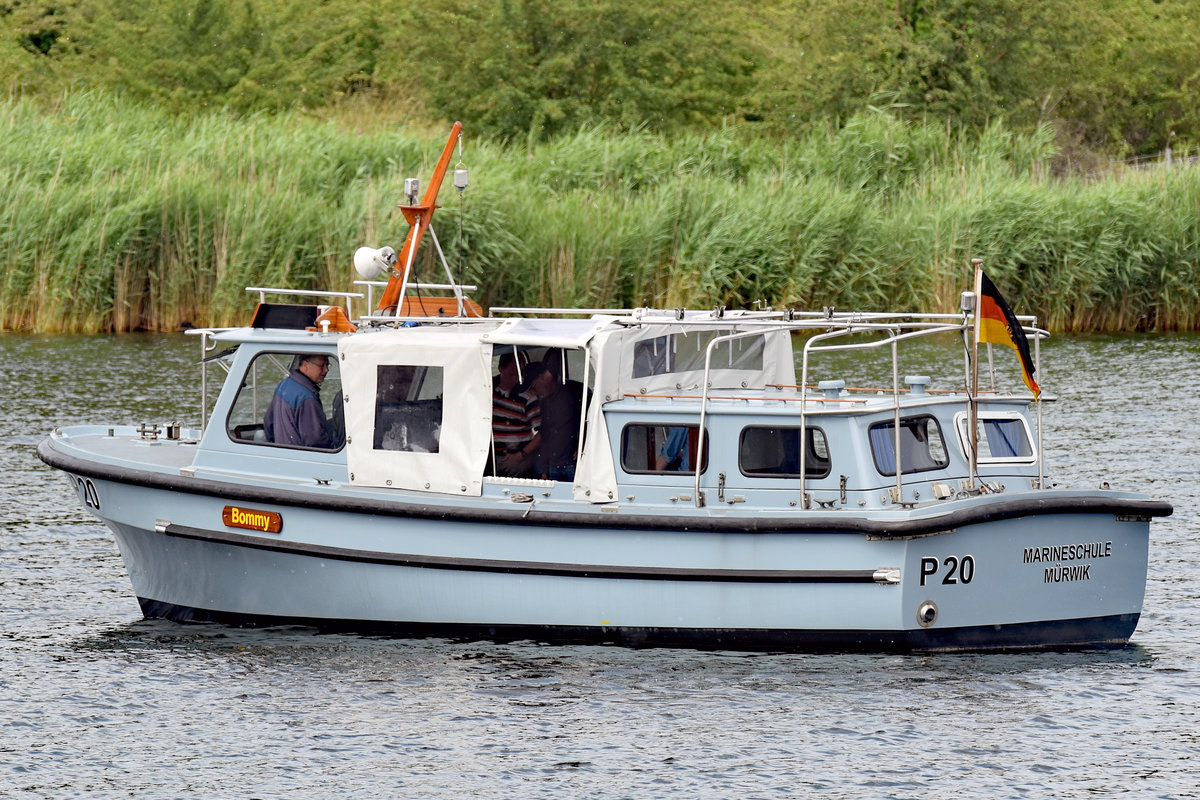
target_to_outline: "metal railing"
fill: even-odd
[[[267,294],[325,298],[340,298],[344,300],[348,317],[353,318],[352,309],[352,300],[356,298],[362,299],[364,294],[356,292],[345,292],[293,289],[278,287],[246,287],[246,292],[259,292],[259,303],[265,303]]]
[[[891,353],[895,471],[896,477],[895,502],[903,504],[903,475],[901,437],[901,396],[898,346],[901,342],[942,334],[969,334],[975,323],[973,316],[969,314],[870,314],[850,315],[843,319],[823,318],[819,320],[787,321],[765,320],[737,321],[737,325],[753,328],[715,337],[706,346],[704,373],[701,387],[699,424],[694,485],[694,501],[697,508],[705,506],[705,496],[701,486],[701,472],[709,401],[716,398],[709,391],[713,352],[721,345],[738,339],[762,335],[764,327],[801,331],[822,327],[827,329],[809,338],[802,351],[800,388],[799,472],[801,503],[805,509],[812,507],[806,487],[807,473],[807,403],[815,399],[807,396],[808,377],[810,356],[817,353],[846,352],[890,347]],[[1036,317],[1019,315],[1026,335],[1033,339],[1033,358],[1035,371],[1040,368],[1040,340],[1049,336],[1048,332],[1036,327]],[[1044,484],[1041,403],[1036,401],[1038,456],[1038,489]],[[821,344],[835,338],[864,333],[884,334],[882,338],[866,342]],[[964,346],[965,373],[969,376],[972,368],[970,350]],[[977,403],[968,378],[965,391],[969,404]],[[711,325],[713,320],[695,320]]]

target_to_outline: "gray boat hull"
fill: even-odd
[[[845,510],[768,520],[717,513],[698,518],[660,517],[654,526],[625,527],[620,514],[579,514],[575,525],[561,524],[570,514],[531,508],[503,520],[469,507],[418,514],[401,502],[388,514],[385,500],[344,491],[323,496],[283,486],[268,488],[166,476],[67,457],[44,444],[42,459],[71,472],[86,501],[113,531],[145,616],[244,625],[303,624],[325,629],[426,636],[774,650],[997,650],[1121,645],[1133,634],[1141,611],[1148,554],[1149,518],[1170,507],[1121,493],[1039,492],[1033,506],[983,496],[907,512],[907,524],[894,512],[884,531],[866,524],[858,531]],[[224,507],[249,501],[285,520],[281,533],[233,530],[219,524]],[[190,480],[191,492],[175,485]]]

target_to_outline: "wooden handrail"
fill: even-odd
[[[708,400],[730,400],[778,402],[801,402],[802,399],[809,402],[868,403],[868,399],[832,398],[768,396],[730,396],[708,395]],[[625,393],[625,397],[639,398],[680,399],[703,399],[702,395],[666,394],[655,394]]]

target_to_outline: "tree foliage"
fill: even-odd
[[[660,132],[712,130],[732,121],[787,138],[884,106],[904,118],[978,132],[999,119],[1013,130],[1033,131],[1050,122],[1064,144],[1115,156],[1200,145],[1200,31],[1197,0],[838,0],[662,0],[654,4],[601,0],[427,0],[420,4],[390,0],[0,0],[0,73],[10,94],[57,96],[67,86],[99,87],[179,111],[208,107],[247,111],[335,107],[353,94],[370,97],[372,113],[428,110],[433,117],[463,120],[471,131],[509,140],[535,141],[598,124]]]
[[[179,110],[215,106],[240,111],[280,109],[324,105],[371,84],[383,44],[380,25],[371,4],[352,0],[328,0],[303,7],[289,0],[117,0],[88,6],[76,16],[74,26],[94,83]]]
[[[981,126],[1000,115],[1019,113],[1026,104],[1031,72],[1039,68],[1042,55],[1036,38],[1029,34],[1040,26],[1043,6],[1002,0],[898,0],[892,5],[870,0],[847,0],[837,4],[803,2],[796,13],[793,47],[800,52],[781,63],[803,67],[798,81],[780,81],[794,93],[791,115],[806,119],[834,113],[844,119],[881,100],[913,114],[950,118],[969,126]]]
[[[63,78],[61,64],[63,57],[74,51],[68,32],[77,14],[71,0],[55,3],[48,0],[0,0],[0,75],[4,76],[9,92],[23,93],[47,84],[57,85]]]
[[[1200,79],[1200,32],[1194,23],[1198,9],[1194,0],[1109,0],[1098,4],[1069,0],[896,0],[887,4],[871,0],[847,0],[834,4],[812,0],[793,0],[787,13],[773,17],[786,42],[760,95],[767,116],[786,128],[832,117],[843,120],[874,105],[885,105],[914,119],[943,119],[975,130],[999,119],[1028,131],[1052,121],[1075,140],[1111,152],[1160,150],[1167,144],[1172,129],[1181,139],[1200,143],[1200,117],[1191,101]]]
[[[736,40],[735,33],[712,14],[683,0],[641,4],[612,0],[560,4],[551,0],[506,0],[492,5],[454,0],[434,5],[416,21],[429,34],[415,43],[419,62],[430,69],[425,76],[433,107],[446,117],[467,116],[478,130],[507,139],[529,137],[537,139],[575,130],[586,124],[609,122],[626,129],[641,127],[658,130],[714,126],[738,109],[754,68],[753,48]]]
[[[1108,0],[1097,12],[1081,16],[1080,25],[1086,29],[1086,42],[1066,55],[1073,62],[1059,88],[1058,119],[1091,145],[1113,151],[1144,153],[1159,151],[1174,142],[1200,144],[1200,105],[1196,101],[1200,86],[1200,5],[1193,0]]]

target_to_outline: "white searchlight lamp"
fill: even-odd
[[[364,280],[375,280],[383,273],[393,268],[397,262],[397,255],[394,249],[388,246],[377,249],[365,246],[357,249],[354,254],[353,261],[355,269]]]

